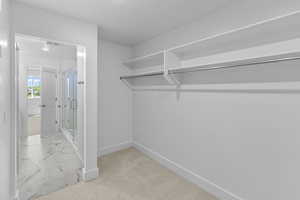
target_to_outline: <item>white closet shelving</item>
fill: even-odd
[[[124,62],[124,65],[137,72],[130,75],[121,77],[121,80],[126,80],[144,77],[163,75],[167,79],[170,84],[178,84],[173,75],[178,73],[182,73],[203,70],[212,70],[254,64],[300,59],[300,39],[295,39],[300,37],[300,10],[289,14],[273,18],[222,33],[211,36],[192,42],[178,46],[146,56],[140,57]],[[140,69],[142,73],[138,73]]]
[[[192,72],[197,71],[205,71],[223,69],[236,68],[246,66],[272,63],[296,60],[300,60],[300,50],[299,52],[293,53],[287,53],[278,55],[270,56],[264,56],[257,58],[252,58],[239,60],[231,61],[220,62],[209,64],[190,67],[177,68],[169,69],[169,73],[173,74],[184,73]]]
[[[140,57],[128,60],[123,63],[123,64],[129,68],[134,70],[140,68],[144,68],[156,66],[163,66],[164,62],[164,52],[163,51],[155,53]]]
[[[178,46],[168,49],[167,51],[174,53],[177,57],[183,60],[198,57],[202,57],[222,52],[230,51],[247,48],[264,44],[280,41],[292,39],[300,36],[300,21],[300,10],[289,14],[280,16],[259,22],[235,29],[222,33],[210,36],[202,39]]]

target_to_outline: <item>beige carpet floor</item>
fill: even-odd
[[[155,161],[146,156],[142,153],[133,148],[131,148],[105,156],[104,156],[97,161],[100,168],[100,177],[94,181],[83,183],[83,182],[66,188],[62,190],[40,198],[37,200],[216,200],[216,198],[201,189],[195,185],[188,182],[171,171],[165,168]]]

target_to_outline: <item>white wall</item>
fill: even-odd
[[[10,175],[13,170],[13,166],[11,164],[11,156],[12,154],[11,149],[10,114],[10,108],[11,104],[10,97],[11,93],[10,92],[10,51],[10,28],[11,22],[10,17],[11,13],[10,2],[9,0],[2,0],[2,9],[0,12],[0,39],[1,43],[7,43],[7,46],[3,45],[1,49],[0,60],[0,91],[2,91],[2,95],[0,95],[0,156],[1,160],[0,165],[0,199],[6,200],[10,200],[10,186],[12,186],[12,182],[10,180]]]
[[[127,86],[124,85],[120,80],[120,76],[124,74],[129,73],[127,68],[121,63],[131,57],[131,48],[123,46],[107,41],[99,41],[102,45],[99,54],[101,65],[99,88],[99,99],[100,103],[99,112],[99,135],[98,139],[99,147],[98,146],[99,155],[108,153],[127,146],[131,143],[132,139],[132,93]]]
[[[207,72],[186,78],[185,80],[196,79],[202,83],[201,88],[195,91],[183,91],[179,93],[172,91],[140,91],[134,92],[133,101],[133,141],[140,147],[169,165],[175,168],[193,181],[225,199],[262,200],[270,199],[274,200],[295,199],[300,199],[298,176],[300,161],[296,155],[300,150],[299,125],[300,113],[299,74],[299,61],[294,61],[269,65],[257,66],[253,70],[249,69],[241,70],[230,70],[226,73],[222,72]],[[264,0],[238,3],[199,21],[165,34],[146,42],[137,45],[134,49],[136,55],[141,55],[177,45],[251,23],[256,21],[299,9],[299,1],[268,1]],[[287,83],[290,81],[298,81],[295,83]]]
[[[78,20],[63,16],[43,10],[23,5],[24,4],[14,3],[14,24],[16,33],[27,35],[74,44],[86,47],[87,56],[86,61],[86,81],[85,85],[86,91],[86,103],[85,114],[86,118],[85,123],[85,140],[86,148],[84,152],[85,161],[84,166],[84,173],[85,179],[95,178],[98,174],[97,161],[97,148],[98,126],[98,113],[94,111],[98,110],[98,67],[97,63],[98,33],[98,29],[96,25],[83,22]]]
[[[250,92],[246,90],[242,91],[234,88],[227,93],[221,85],[216,89],[204,89],[199,92],[182,92],[178,101],[175,92],[136,92],[134,96],[134,141],[156,152],[195,174],[208,180],[226,190],[246,200],[259,200],[270,199],[274,200],[293,199],[298,199],[300,195],[297,186],[299,186],[297,173],[300,165],[300,161],[295,154],[299,151],[299,120],[300,94],[286,94],[271,92]]]

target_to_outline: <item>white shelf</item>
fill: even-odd
[[[172,85],[176,87],[180,85],[180,81],[176,75],[177,74],[197,71],[218,70],[230,68],[262,64],[285,61],[300,60],[300,11],[295,12],[273,18],[208,37],[189,43],[148,55],[132,59],[125,62],[123,64],[134,71],[134,75],[124,76],[120,78],[131,87],[136,80],[142,81],[141,77],[153,77],[152,82],[157,80],[163,78]]]
[[[199,71],[221,70],[224,70],[234,68],[249,66],[256,66],[263,64],[269,64],[273,63],[289,61],[300,60],[300,51],[297,52],[287,53],[275,55],[258,57],[256,58],[252,58],[242,59],[231,61],[218,62],[214,63],[199,65],[186,66],[182,67],[172,68],[168,70],[169,75],[170,74],[174,74],[187,73]],[[137,74],[136,75],[122,76],[120,79],[122,80],[140,78],[142,77],[159,76],[163,76],[165,72],[161,71],[156,71],[158,72],[152,72]]]
[[[249,25],[232,30],[219,34],[211,36],[189,43],[172,48],[167,50],[167,51],[175,54],[178,58],[182,60],[191,59],[198,57],[202,57],[220,53],[230,51],[258,46],[263,44],[267,44],[280,41],[292,39],[300,37],[300,11],[289,13],[289,14],[273,18]]]
[[[123,63],[125,65],[131,69],[138,69],[151,67],[160,66],[162,67],[164,64],[164,52],[162,51],[160,52],[159,52],[144,56],[128,60]]]
[[[217,54],[242,49],[288,40],[294,39],[300,37],[300,11],[296,11],[288,14],[276,17],[238,28],[222,33],[214,35],[185,44],[168,49],[165,52],[168,54],[173,54],[178,57],[179,60],[185,60]],[[155,53],[131,59],[123,63],[132,70],[161,66],[160,67],[164,66],[164,55],[164,51],[160,51]]]
[[[300,60],[300,52],[297,52],[293,53],[287,53],[278,55],[266,56],[254,58],[236,60],[232,61],[218,62],[209,64],[201,65],[197,65],[185,66],[169,69],[169,73],[174,74],[181,73],[185,73],[197,71],[205,71],[223,69],[227,69],[240,67],[249,66],[251,65],[256,66],[262,64],[268,64],[278,62],[290,61],[295,60]]]

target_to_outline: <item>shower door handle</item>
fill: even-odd
[[[44,104],[39,106],[42,108],[45,108],[47,106]]]

